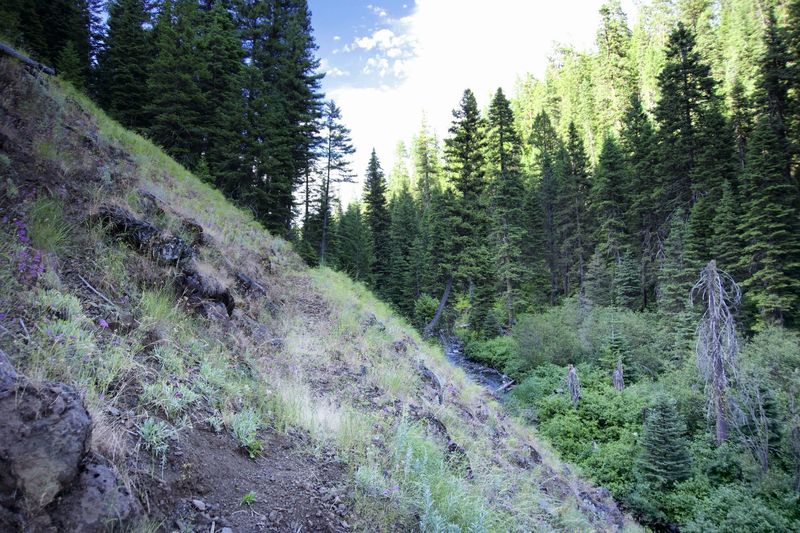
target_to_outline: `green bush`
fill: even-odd
[[[502,371],[506,371],[509,364],[518,358],[518,347],[515,339],[507,336],[500,336],[485,340],[470,340],[465,346],[465,352],[470,358]]]
[[[422,329],[434,318],[438,305],[438,301],[434,298],[426,294],[422,294],[415,302],[414,307],[414,322],[416,327]]]
[[[577,334],[578,320],[574,309],[567,306],[562,306],[551,309],[544,313],[537,315],[520,315],[510,334],[516,340],[519,350],[519,359],[509,364],[509,371],[511,375],[519,375],[531,370],[545,363],[551,363],[562,366],[587,360],[590,353],[581,342]]]
[[[750,533],[766,533],[780,531],[797,531],[800,527],[800,523],[791,521],[780,513],[768,507],[763,500],[750,494],[740,486],[726,485],[716,489],[704,500],[699,505],[694,517],[683,529],[688,532],[718,533],[740,533],[746,531]]]

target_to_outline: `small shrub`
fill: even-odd
[[[145,385],[141,399],[144,402],[160,409],[171,419],[175,419],[187,409],[192,404],[198,400],[199,396],[186,385],[182,384],[176,386],[163,381]]]
[[[415,301],[414,308],[414,322],[417,327],[421,329],[432,320],[438,307],[438,301],[429,295],[423,294]]]
[[[513,363],[518,357],[519,349],[515,339],[507,336],[500,336],[485,340],[474,340],[467,343],[465,347],[466,354],[472,359],[474,359],[494,368],[505,371],[510,364],[513,368]]]
[[[154,457],[160,457],[163,461],[169,448],[169,441],[173,435],[173,430],[163,421],[147,418],[138,428],[138,434],[145,448],[149,450]]]
[[[257,434],[260,424],[258,415],[252,410],[245,410],[234,415],[231,422],[231,429],[235,437],[251,458],[254,458],[261,454],[263,446],[263,442],[259,439]]]
[[[257,497],[257,493],[251,490],[242,496],[240,500],[240,506],[246,506],[244,505],[250,506],[256,502]]]

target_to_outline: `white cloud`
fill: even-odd
[[[341,40],[341,36],[337,35],[334,35],[333,38],[334,41],[339,41]]]
[[[332,67],[325,71],[326,75],[330,77],[340,77],[349,76],[350,72],[349,71],[340,69],[336,67]]]
[[[600,19],[598,11],[604,0],[561,0],[557,2],[537,2],[513,0],[494,0],[490,3],[477,0],[418,0],[412,14],[353,42],[350,50],[361,49],[373,52],[363,67],[365,73],[398,78],[393,86],[358,87],[332,84],[327,87],[328,96],[336,100],[350,129],[357,151],[354,168],[361,179],[371,148],[376,149],[385,169],[391,169],[396,143],[400,140],[408,141],[419,127],[423,113],[440,138],[445,135],[450,123],[452,109],[457,106],[464,89],[471,87],[483,107],[498,86],[511,95],[516,78],[528,72],[541,76],[555,42],[572,44],[579,48],[591,47]],[[355,185],[342,190],[346,201],[356,197],[361,186]],[[623,7],[630,16],[634,13],[633,0],[623,0]]]

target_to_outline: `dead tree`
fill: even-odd
[[[612,375],[612,383],[614,387],[617,391],[622,391],[624,388],[624,380],[622,364],[621,358],[620,360],[618,360]]]
[[[567,375],[567,384],[570,394],[573,406],[577,406],[577,404],[580,398],[580,384],[576,369],[571,363],[570,363]]]
[[[434,316],[424,329],[424,337],[428,338],[432,336],[435,329],[441,316],[448,299],[453,283],[453,279],[452,275],[448,277],[443,294],[440,300]]]
[[[715,436],[718,444],[728,439],[729,425],[728,389],[736,370],[736,360],[738,353],[738,341],[735,327],[734,312],[741,298],[741,291],[733,279],[727,274],[718,270],[715,261],[711,260],[702,271],[699,279],[692,288],[690,295],[691,303],[701,302],[705,308],[697,331],[696,360],[698,369],[706,384],[706,394],[709,406],[709,412],[715,418]]]

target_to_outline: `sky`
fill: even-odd
[[[473,89],[481,108],[487,105],[492,94],[500,86],[510,98],[517,79],[530,72],[541,78],[555,44],[569,44],[581,50],[591,49],[600,20],[599,9],[604,0],[389,0],[374,2],[355,0],[309,0],[321,69],[326,75],[323,81],[323,91],[340,106],[345,124],[350,128],[356,152],[352,161],[358,184],[342,186],[341,197],[345,204],[358,197],[370,152],[375,148],[386,174],[393,167],[398,140],[409,143],[424,119],[440,138],[445,138],[455,108],[466,88]],[[622,0],[622,6],[631,21],[635,20],[639,0]]]

